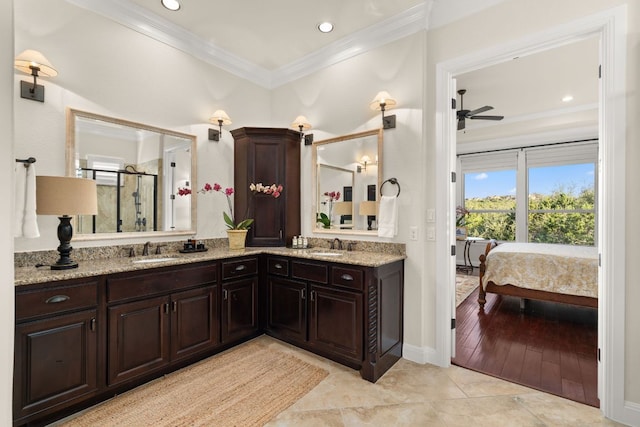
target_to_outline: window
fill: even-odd
[[[507,241],[522,241],[584,245],[594,246],[596,242],[597,143],[589,142],[499,151],[488,153],[459,156],[459,167],[462,172],[462,178],[458,186],[458,201],[469,212],[465,219],[468,235]]]

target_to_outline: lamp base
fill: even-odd
[[[69,269],[78,268],[78,263],[74,261],[70,261],[72,262],[65,264],[61,263],[57,263],[50,266],[51,270],[64,270]]]

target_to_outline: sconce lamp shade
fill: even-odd
[[[391,97],[389,93],[385,91],[380,91],[375,97],[370,104],[370,108],[373,110],[384,110],[393,107],[397,105],[397,101]]]
[[[333,208],[333,212],[337,215],[352,215],[353,213],[352,208],[353,210],[352,203],[353,202],[335,202]]]
[[[232,124],[232,122],[229,117],[227,113],[223,110],[216,110],[213,114],[210,120],[212,123],[217,124],[221,126],[224,125],[228,125]]]
[[[374,201],[361,201],[359,204],[359,215],[364,216],[375,216],[376,214],[376,202]]]
[[[38,215],[94,215],[98,213],[97,204],[97,189],[95,180],[81,178],[52,176],[36,176],[36,210]]]
[[[58,73],[44,55],[37,51],[28,49],[24,51],[15,58],[15,68],[27,74],[32,74],[32,67],[38,67],[38,76],[55,77]]]
[[[296,117],[294,121],[291,125],[291,127],[297,129],[301,132],[303,131],[310,130],[312,127],[308,120],[305,116],[301,115],[300,115]]]

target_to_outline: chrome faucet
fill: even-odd
[[[145,256],[149,255],[149,249],[151,242],[149,241],[145,243],[143,248],[142,255]]]
[[[342,245],[342,241],[338,238],[337,237],[331,242],[330,249],[337,249],[341,250],[343,249]],[[337,242],[337,246],[336,244]]]

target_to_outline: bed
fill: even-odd
[[[523,298],[563,303],[598,308],[598,257],[597,248],[592,247],[535,243],[504,243],[499,245],[492,239],[486,246],[485,254],[480,256],[479,294],[478,301],[481,311],[486,303],[486,292]]]

